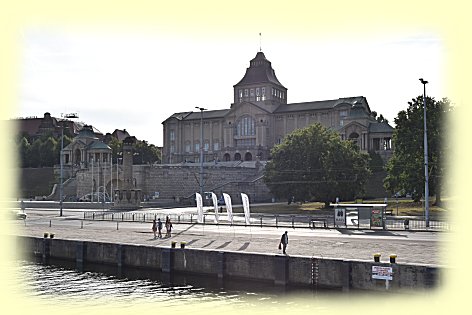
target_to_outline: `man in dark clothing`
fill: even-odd
[[[286,254],[286,248],[288,244],[288,233],[286,230],[284,234],[282,234],[282,235],[280,243],[282,245],[283,253]]]
[[[159,217],[158,220],[157,224],[158,232],[158,237],[161,238],[162,238],[162,234],[161,232],[163,223],[162,225],[162,223]]]

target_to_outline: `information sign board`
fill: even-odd
[[[340,225],[346,225],[346,209],[344,208],[336,208],[334,209],[335,213],[335,225],[339,226]]]
[[[382,221],[382,213],[381,209],[375,208],[371,210],[371,226],[376,227],[381,227],[383,226]]]
[[[392,274],[393,276],[393,268],[391,267],[376,266],[372,266],[372,279],[392,280],[393,279]]]

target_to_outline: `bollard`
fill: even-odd
[[[81,229],[83,229],[83,221],[81,221]]]
[[[45,237],[43,238],[48,238],[49,233],[45,232],[43,236]]]
[[[396,263],[396,259],[397,255],[395,254],[391,254],[390,257],[390,263]]]
[[[171,248],[175,248],[176,246],[176,241],[172,241],[171,244]]]
[[[50,233],[49,237],[52,239],[53,239],[55,234],[54,233]]]
[[[186,244],[186,242],[181,242],[180,245],[181,248],[184,249]]]
[[[119,222],[117,222],[117,226],[116,229],[119,230]]]
[[[381,253],[380,255],[380,253],[376,253],[375,255],[374,253],[374,262],[380,262]]]
[[[49,226],[50,228],[52,225],[52,223],[50,219]]]

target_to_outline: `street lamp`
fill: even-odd
[[[420,81],[423,85],[424,89],[423,94],[424,116],[424,162],[425,184],[425,215],[426,227],[429,227],[429,189],[428,166],[428,158],[427,135],[427,130],[426,107],[426,84],[429,82],[422,79],[424,78],[419,78]]]
[[[203,199],[203,111],[206,110],[205,108],[201,107],[195,107],[195,108],[200,110],[201,111],[200,132],[200,184],[199,182],[200,190],[200,194],[202,197]]]
[[[63,214],[63,151],[64,145],[63,141],[64,135],[64,121],[66,120],[62,120],[61,137],[61,141],[60,162],[60,197],[59,195],[60,203],[60,216],[64,215]],[[70,118],[68,119],[74,118],[78,118],[78,116],[76,113],[72,113],[70,114],[60,115],[64,118]]]

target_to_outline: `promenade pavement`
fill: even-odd
[[[288,230],[289,240],[287,254],[292,255],[325,258],[361,260],[373,260],[373,253],[381,253],[381,262],[389,262],[389,254],[396,254],[398,263],[447,266],[447,247],[446,232],[405,232],[357,230],[317,229],[292,229],[250,226],[252,227],[219,225],[183,224],[172,223],[174,227],[171,237],[167,237],[154,239],[150,223],[85,221],[80,220],[80,213],[67,211],[63,217],[57,216],[57,212],[53,213],[29,213],[27,221],[19,220],[12,220],[15,235],[42,237],[45,232],[54,233],[56,238],[63,239],[92,241],[152,246],[170,247],[171,242],[175,241],[179,247],[181,242],[186,242],[186,247],[190,248],[210,250],[246,252],[272,254],[282,254],[278,247],[280,237],[284,231]]]

